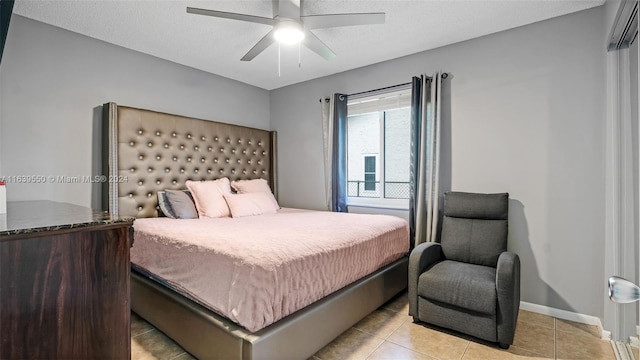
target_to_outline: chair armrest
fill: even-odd
[[[428,268],[437,262],[443,259],[443,255],[440,243],[430,242],[420,244],[413,249],[409,257],[408,280],[409,315],[416,317],[418,316],[417,305],[417,293],[419,276]]]
[[[498,326],[498,342],[502,344],[512,344],[518,315],[520,300],[520,260],[518,255],[512,252],[502,252],[498,259],[496,271],[496,286],[498,298],[497,324]]]

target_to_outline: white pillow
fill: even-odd
[[[273,196],[272,194],[263,192],[254,192],[256,193],[238,194],[227,194],[223,196],[227,203],[233,218],[266,214],[276,213],[278,209],[274,204],[272,200]]]
[[[255,193],[263,192],[269,194],[272,201],[276,209],[280,209],[280,207],[272,192],[267,180],[260,178],[261,179],[243,180],[239,180],[231,182],[231,186],[236,192],[240,194]]]
[[[189,190],[190,191],[195,203],[199,218],[209,218],[230,217],[230,210],[223,196],[227,194],[231,194],[229,179],[225,177],[216,180],[208,181],[186,181],[186,185]]]

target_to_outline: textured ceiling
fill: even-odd
[[[266,25],[195,15],[186,13],[187,6],[267,17],[272,17],[272,0],[235,1],[149,0],[36,0],[17,0],[14,7],[13,13],[124,47],[257,86],[268,90],[431,49],[601,5],[605,0],[464,0],[395,0],[391,1],[363,0],[310,0],[303,2],[303,15],[361,12],[386,12],[385,25],[369,25],[313,30],[315,34],[338,55],[334,60],[327,61],[305,48],[301,49],[301,67],[298,67],[298,46],[281,48],[281,76],[278,75],[278,46],[274,44],[250,62],[241,62],[240,58],[272,28]]]

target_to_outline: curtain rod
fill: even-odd
[[[368,94],[387,90],[399,87],[410,85],[413,84],[410,82],[406,82],[408,83],[404,83],[390,86],[368,91],[360,92],[346,95],[349,97],[364,95]],[[445,72],[444,71],[441,75],[442,79],[446,79],[447,78],[449,74]],[[328,98],[324,98],[325,101],[328,102],[331,100],[327,97]],[[322,102],[323,98],[319,100]],[[431,78],[433,77],[429,77],[427,78]]]
[[[363,95],[376,92],[383,91],[399,87],[410,85],[413,84],[410,82],[406,82],[408,83],[404,83],[396,85],[380,88],[378,89],[361,92],[346,95],[349,96],[349,97]],[[442,79],[446,79],[447,78],[449,74],[445,72],[441,74]],[[427,77],[430,78],[432,77]]]
[[[409,83],[404,83],[390,86],[368,91],[360,92],[346,95],[350,97],[355,96],[378,92],[388,90],[399,87],[408,86],[406,85],[411,85],[411,82],[407,82]]]

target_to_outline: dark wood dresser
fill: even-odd
[[[0,214],[0,359],[130,359],[130,264],[129,253],[133,218],[116,217],[81,206],[48,201],[7,202],[7,214]]]

